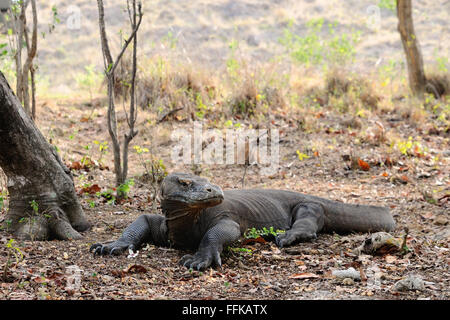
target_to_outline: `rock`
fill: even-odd
[[[354,285],[355,282],[354,281],[352,278],[344,278],[342,282],[345,285],[350,286]]]
[[[285,257],[275,254],[274,253],[271,257],[273,258],[271,259],[278,260],[285,260]]]
[[[362,126],[362,124],[358,117],[350,117],[348,118],[342,119],[339,124],[345,128],[351,127],[349,128],[360,129]]]
[[[359,247],[353,250],[354,254],[360,255],[362,253],[375,255],[380,254],[384,254],[392,252],[396,252],[401,249],[402,239],[400,238],[395,238],[390,234],[386,232],[378,232],[371,235],[367,238],[364,241]]]
[[[417,290],[421,290],[419,291],[425,290],[425,283],[419,276],[413,275],[409,275],[407,278],[400,280],[393,285],[392,290],[395,291],[402,291]]]
[[[250,35],[247,37],[247,41],[248,45],[253,46],[259,46],[260,41],[259,40],[255,35]]]
[[[361,280],[360,272],[355,269],[352,267],[349,268],[345,270],[336,270],[332,271],[332,275],[338,278],[346,279],[347,278],[357,280]]]
[[[54,128],[52,128],[53,131],[55,135],[60,137],[63,136],[64,136],[64,130],[58,127]]]
[[[448,220],[447,217],[446,217],[442,215],[438,216],[434,219],[434,224],[437,225],[446,225],[448,224]]]
[[[443,230],[436,233],[433,238],[435,241],[450,240],[450,227],[448,227]]]

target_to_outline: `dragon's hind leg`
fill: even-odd
[[[280,247],[285,247],[294,244],[294,243],[308,241],[316,238],[316,234],[323,228],[324,222],[324,209],[320,204],[312,203],[300,203],[293,210],[293,222],[290,229],[283,234],[278,235],[275,240],[277,245]]]

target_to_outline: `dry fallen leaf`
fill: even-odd
[[[366,162],[358,158],[358,164],[361,169],[361,170],[365,171],[369,171],[370,169],[370,165]]]
[[[384,258],[387,263],[393,263],[398,260],[398,258],[392,255],[386,255]]]
[[[75,170],[81,170],[82,166],[80,162],[76,161],[75,161],[71,163],[69,167],[70,169]]]
[[[291,279],[305,279],[316,278],[320,278],[320,276],[312,273],[306,272],[302,273],[296,273],[288,277]]]
[[[244,245],[251,244],[256,242],[264,244],[268,242],[264,239],[264,238],[260,236],[261,237],[253,238],[246,239],[242,241],[242,245]]]
[[[131,266],[124,270],[124,272],[129,273],[146,273],[147,271],[147,269],[141,265],[131,265]]]
[[[140,265],[132,265],[122,270],[112,270],[111,273],[114,276],[123,278],[124,277],[129,274],[134,273],[146,273],[147,271],[148,270],[144,267]]]
[[[99,184],[93,184],[93,185],[86,187],[82,188],[81,192],[83,193],[96,194],[96,193],[101,191],[101,188],[97,185]]]

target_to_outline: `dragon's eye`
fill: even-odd
[[[191,180],[183,179],[179,179],[178,181],[181,185],[185,186],[189,186],[192,182]]]

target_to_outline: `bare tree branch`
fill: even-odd
[[[116,179],[116,185],[123,184],[126,179],[128,168],[128,147],[130,142],[138,133],[134,128],[136,119],[135,96],[135,88],[136,68],[137,32],[142,21],[142,5],[139,3],[136,11],[136,0],[132,0],[132,9],[131,23],[132,33],[125,41],[120,51],[115,60],[113,60],[108,43],[104,19],[104,8],[102,0],[97,0],[99,13],[99,25],[103,56],[104,60],[105,72],[108,82],[108,111],[107,115],[108,129],[112,140],[114,157],[114,163]],[[133,68],[131,84],[130,119],[125,111],[130,131],[124,136],[123,154],[121,159],[121,149],[117,131],[117,122],[115,112],[114,93],[115,71],[131,41],[134,43],[133,54]],[[127,4],[130,16],[130,7],[129,0],[127,0]],[[137,15],[140,19],[137,21]]]

